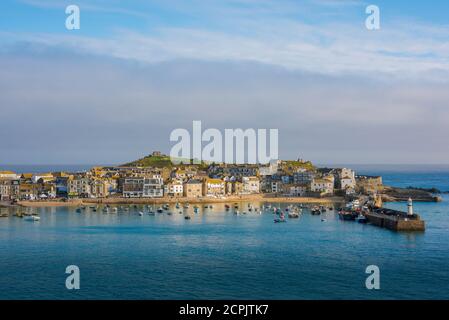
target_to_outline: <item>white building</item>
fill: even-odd
[[[312,180],[311,185],[311,191],[314,192],[318,192],[322,194],[326,194],[328,195],[333,194],[334,190],[334,183],[331,179],[321,178],[316,178]]]
[[[9,179],[13,179],[15,180],[20,178],[20,175],[17,174],[11,171],[0,171],[0,178]]]
[[[282,182],[280,181],[272,181],[271,184],[271,192],[274,193],[278,193],[282,191]]]
[[[256,177],[242,177],[243,191],[243,193],[250,194],[260,193],[260,182],[258,178]]]
[[[182,196],[183,194],[183,185],[181,181],[170,181],[172,182],[168,182],[164,187],[164,193],[169,196]]]
[[[281,160],[273,160],[267,165],[263,165],[259,166],[259,172],[260,176],[269,176],[273,175],[277,173],[280,161]]]
[[[123,181],[122,191],[124,197],[163,197],[164,191],[163,181],[160,175],[155,175],[150,178],[125,178]]]
[[[338,187],[342,190],[351,189],[355,189],[356,185],[355,171],[351,169],[345,168],[343,168],[338,170],[338,178],[339,182]]]

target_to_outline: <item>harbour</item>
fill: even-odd
[[[447,298],[447,274],[449,255],[444,245],[449,241],[449,211],[447,195],[443,195],[443,202],[413,202],[413,209],[425,222],[426,232],[398,232],[376,226],[374,222],[362,223],[357,220],[346,221],[339,218],[338,209],[346,204],[314,203],[302,204],[276,202],[234,201],[198,204],[195,211],[195,203],[129,204],[94,204],[63,207],[9,207],[0,209],[9,216],[0,219],[0,263],[2,271],[0,275],[0,286],[5,289],[0,294],[1,299],[50,299],[54,298],[77,299],[89,298],[104,299],[199,299],[262,299],[268,296],[273,299],[416,299]],[[75,293],[67,291],[64,286],[64,267],[73,263],[80,267],[83,281],[82,289]],[[417,183],[424,174],[381,172],[389,184],[404,186]],[[381,290],[365,290],[365,267],[374,264],[381,268]],[[384,208],[407,213],[407,202],[384,203]],[[439,179],[435,185],[446,191],[449,174],[425,174]],[[285,223],[275,223],[274,207],[284,212]],[[27,221],[16,216],[16,212],[40,217],[40,221]],[[288,212],[294,213],[298,207],[302,209],[298,218],[290,217]],[[321,214],[312,214],[312,209],[318,208]],[[407,273],[403,273],[404,265],[409,265]]]

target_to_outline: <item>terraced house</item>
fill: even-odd
[[[208,178],[210,179],[205,179],[203,185],[203,194],[206,196],[215,196],[215,197],[219,196],[223,196],[226,194],[225,183],[223,180],[219,179],[214,179]]]
[[[200,180],[196,179],[192,179],[183,184],[183,194],[185,197],[192,198],[197,198],[202,196],[203,194],[203,182]]]
[[[90,197],[91,193],[91,189],[90,180],[89,178],[83,175],[79,175],[81,176],[71,176],[67,181],[67,188],[68,196],[71,197],[83,197],[85,198]]]
[[[17,179],[4,178],[0,178],[0,201],[9,201],[14,200],[19,198],[20,192],[20,181]]]
[[[249,194],[256,194],[260,192],[260,183],[259,178],[252,176],[254,177],[242,177],[243,191],[244,193]]]
[[[123,178],[121,181],[122,189],[122,193],[124,197],[129,197],[133,198],[140,197],[148,197],[150,198],[163,197],[164,193],[164,186],[162,178],[160,175],[155,175],[150,178],[143,177],[129,178]]]

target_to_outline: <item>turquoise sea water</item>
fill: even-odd
[[[445,194],[443,203],[415,203],[415,210],[427,221],[426,233],[397,233],[372,226],[340,221],[334,213],[328,213],[324,222],[319,217],[304,213],[299,219],[280,224],[273,224],[273,214],[267,212],[261,215],[253,213],[237,216],[224,210],[224,205],[214,205],[213,209],[202,209],[188,221],[175,210],[173,215],[139,216],[133,207],[129,213],[105,214],[98,212],[76,213],[74,208],[48,208],[36,209],[42,218],[40,222],[28,222],[16,217],[0,218],[0,299],[275,299],[449,299],[449,197]],[[386,184],[405,186],[436,187],[442,190],[449,190],[449,169],[427,167],[422,169],[373,167],[358,168],[360,173],[383,175]],[[81,289],[70,291],[65,288],[65,267],[74,264],[81,270]],[[365,267],[373,264],[380,267],[381,290],[369,290],[365,289]],[[405,203],[392,203],[387,206],[405,210]]]

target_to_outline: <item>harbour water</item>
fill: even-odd
[[[217,204],[211,209],[200,208],[198,214],[194,214],[192,206],[188,209],[192,216],[192,220],[186,220],[172,207],[173,214],[138,215],[139,209],[130,208],[130,212],[107,214],[86,209],[86,213],[77,213],[75,208],[34,208],[41,216],[40,222],[30,222],[16,217],[0,218],[0,299],[449,299],[449,197],[444,194],[442,203],[415,203],[415,209],[426,222],[426,231],[422,233],[398,233],[368,225],[342,221],[332,212],[327,213],[324,222],[321,216],[313,216],[306,212],[299,218],[280,224],[273,223],[274,214],[267,212],[260,215],[253,212],[237,216],[225,210],[223,205]],[[449,190],[449,169],[401,170],[383,167],[359,168],[359,173],[383,175],[385,184],[401,186],[435,187],[444,191]],[[69,265],[78,265],[81,273],[81,289],[69,291],[65,286],[65,268]],[[376,264],[380,269],[381,290],[367,290],[365,267]],[[405,210],[405,203],[389,203],[389,207]]]

